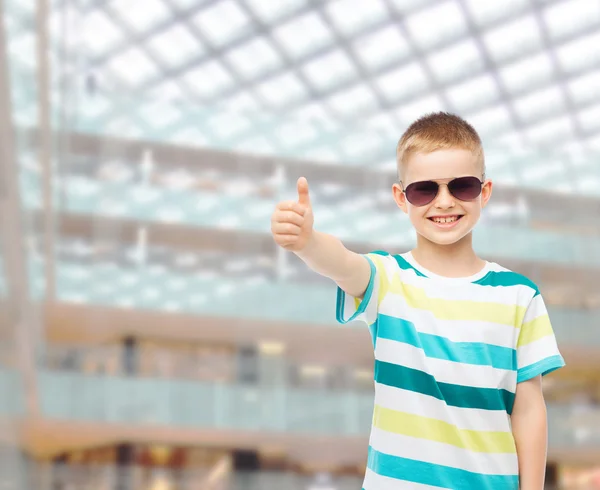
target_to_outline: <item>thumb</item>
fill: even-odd
[[[298,196],[298,200],[299,204],[304,204],[302,205],[310,206],[310,202],[308,182],[307,182],[306,178],[302,177],[298,180],[297,184]]]

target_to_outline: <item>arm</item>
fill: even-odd
[[[516,443],[519,467],[520,490],[543,490],[544,485],[547,450],[547,419],[546,408],[542,390],[541,376],[537,376],[531,379],[518,384],[516,392],[515,401],[511,418],[513,435]]]
[[[370,280],[371,271],[369,263],[366,258],[345,248],[339,239],[327,234],[318,232],[313,230],[314,218],[306,179],[302,178],[298,180],[298,200],[281,202],[277,205],[271,220],[271,229],[276,243],[287,250],[293,251],[299,257],[314,271],[333,280],[344,291],[354,297],[361,297],[364,293]]]
[[[330,235],[314,231],[305,248],[296,253],[311,269],[320,274],[333,280],[344,291],[353,297],[362,297],[369,283],[371,272],[370,266],[366,258],[345,248],[340,240]]]

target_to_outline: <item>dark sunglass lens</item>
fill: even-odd
[[[481,192],[481,181],[475,177],[461,177],[453,180],[448,185],[449,190],[453,196],[460,200],[466,201],[476,199]]]
[[[416,206],[422,206],[431,202],[436,196],[438,192],[438,183],[431,181],[424,181],[422,182],[416,182],[408,185],[405,192],[408,200],[412,204]]]

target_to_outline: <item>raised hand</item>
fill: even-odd
[[[308,181],[302,176],[297,183],[298,199],[295,201],[281,201],[276,207],[271,219],[271,229],[275,242],[280,246],[287,250],[294,251],[300,251],[307,245],[313,233],[314,218],[309,194]]]

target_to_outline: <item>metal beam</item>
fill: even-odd
[[[24,240],[25,228],[23,220],[19,190],[18,169],[16,162],[15,135],[12,119],[9,62],[4,22],[0,22],[0,134],[3,138],[0,150],[0,243],[7,285],[7,300],[3,307],[7,310],[4,316],[7,328],[12,329],[11,333],[14,340],[14,346],[5,346],[8,348],[13,347],[17,353],[18,368],[23,380],[26,415],[36,416],[39,412],[36,370],[36,349],[38,345],[36,331],[37,320],[31,304],[26,252]],[[4,4],[0,0],[0,19],[4,19]]]
[[[48,0],[37,0],[36,7],[36,25],[37,35],[36,50],[38,73],[38,115],[39,139],[38,153],[43,175],[43,195],[44,229],[45,287],[45,293],[47,301],[53,301],[55,294],[54,227],[54,210],[53,187],[54,173],[52,163],[52,146],[50,92],[49,34],[48,29],[49,8]]]

